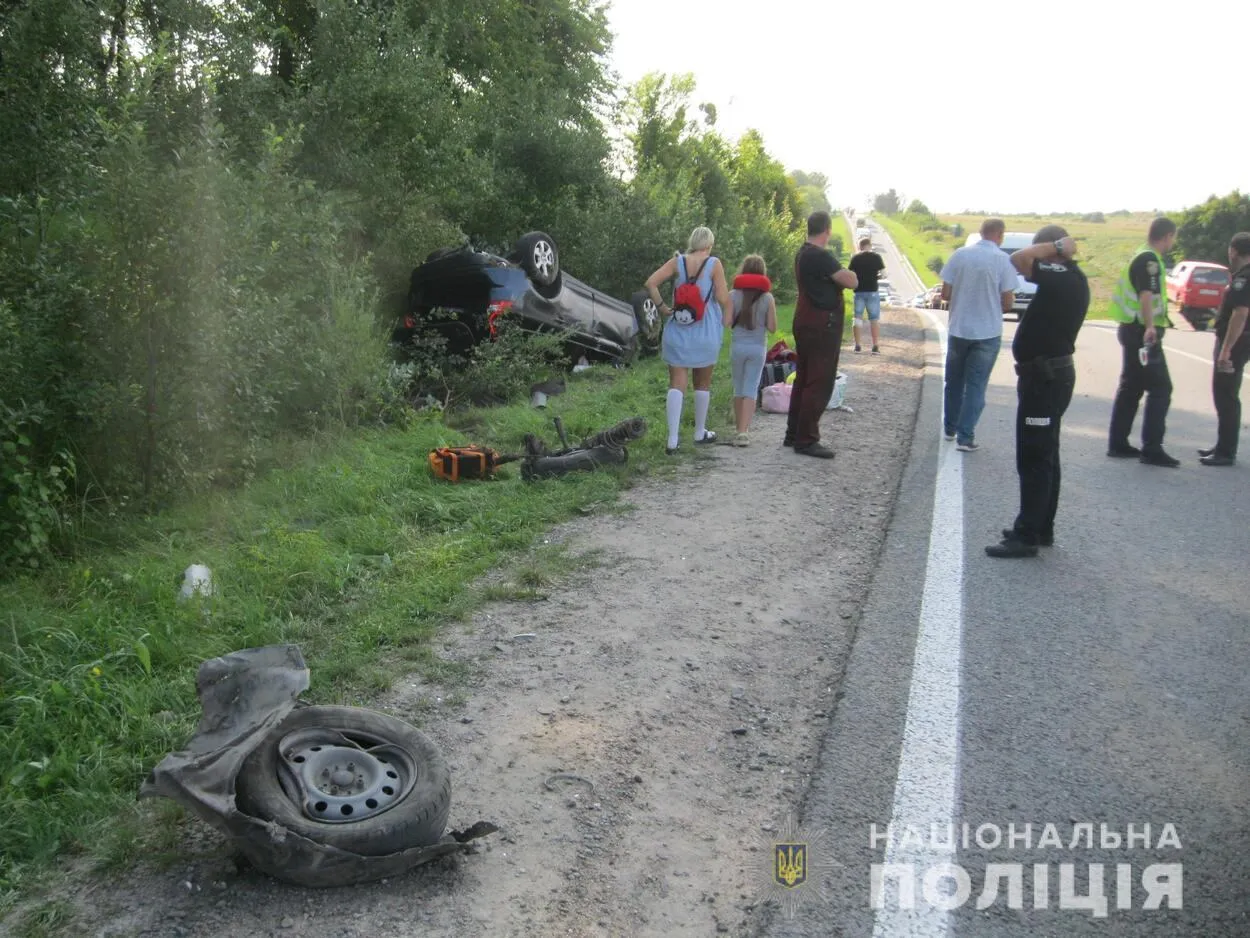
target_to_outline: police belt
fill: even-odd
[[[1040,377],[1044,380],[1050,380],[1054,378],[1054,371],[1074,367],[1074,358],[1071,354],[1062,356],[1049,358],[1041,356],[1028,361],[1015,363],[1015,371],[1018,376],[1033,376]]]

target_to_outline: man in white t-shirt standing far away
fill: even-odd
[[[976,451],[975,428],[984,407],[988,381],[1001,346],[1003,313],[1011,311],[1018,278],[1009,256],[1001,247],[1005,232],[1005,223],[999,219],[986,219],[980,227],[981,240],[956,250],[942,269],[942,298],[949,303],[949,336],[946,363],[944,406],[944,431],[947,440],[956,440],[959,452]]]

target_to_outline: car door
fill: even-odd
[[[1184,284],[1189,264],[1185,262],[1181,262],[1172,269],[1168,274],[1165,281],[1168,298],[1170,302],[1181,303]]]

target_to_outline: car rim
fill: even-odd
[[[355,732],[350,737],[330,728],[313,728],[289,734],[279,742],[279,772],[284,792],[308,818],[327,823],[352,823],[380,814],[404,799],[412,789],[416,775],[416,760],[403,748],[381,738],[367,737]]]
[[[547,241],[539,241],[534,245],[533,254],[534,269],[544,278],[550,278],[553,274],[555,263],[555,253],[553,247]]]
[[[653,300],[648,299],[643,302],[643,312],[644,324],[647,332],[651,333],[658,322],[659,316],[657,307]]]

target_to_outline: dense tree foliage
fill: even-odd
[[[1228,264],[1228,244],[1236,233],[1250,231],[1250,196],[1235,191],[1223,197],[1212,196],[1204,203],[1187,209],[1178,221],[1178,238],[1175,256],[1179,258]]]
[[[881,193],[875,196],[873,202],[874,211],[887,215],[895,215],[901,210],[901,200],[895,189],[891,188],[885,193]]]
[[[402,413],[402,379],[386,356],[385,333],[414,262],[436,247],[468,242],[504,251],[524,230],[545,229],[557,238],[570,271],[625,298],[700,223],[714,227],[718,252],[734,265],[747,251],[764,254],[784,291],[804,212],[825,198],[823,177],[795,184],[754,131],[733,142],[717,133],[715,107],[695,103],[692,77],[652,75],[629,89],[614,88],[605,64],[611,37],[598,0],[200,0],[3,0],[0,11],[0,561],[35,562],[63,523],[67,497],[150,502],[162,493],[247,478],[274,436]]]

